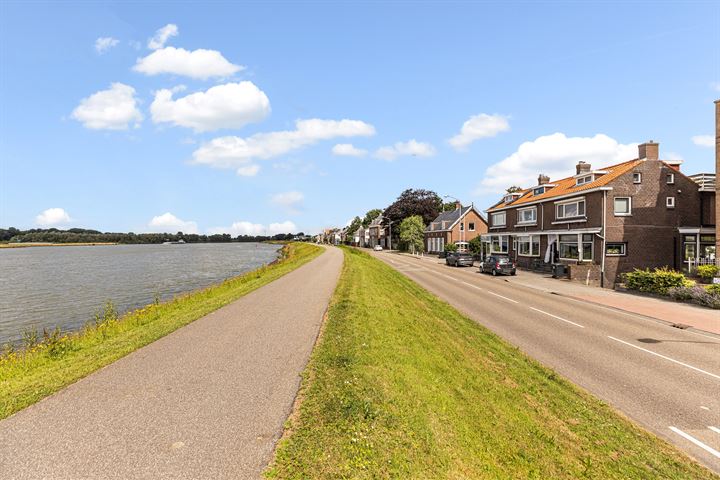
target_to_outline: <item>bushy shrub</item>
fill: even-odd
[[[706,287],[698,286],[689,287],[683,286],[681,287],[673,287],[668,292],[669,296],[677,300],[684,301],[691,301],[698,304],[715,309],[720,309],[720,288],[715,289],[712,291]]]
[[[457,244],[455,243],[449,243],[445,245],[444,250],[446,252],[457,252],[458,248]]]
[[[663,268],[657,268],[653,270],[645,269],[636,269],[632,272],[624,274],[624,281],[627,288],[633,290],[637,290],[641,292],[654,293],[664,295],[668,293],[669,289],[677,287],[688,287],[692,285],[681,272],[674,271],[665,267]]]
[[[712,284],[705,286],[705,290],[710,293],[713,294],[720,296],[720,283],[718,284]]]
[[[697,275],[701,278],[705,280],[709,280],[718,275],[720,268],[715,265],[701,265],[697,267]]]

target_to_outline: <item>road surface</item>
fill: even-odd
[[[444,261],[435,257],[420,258],[377,251],[376,256],[539,361],[613,406],[649,430],[669,441],[713,470],[720,473],[720,336],[682,330],[642,317],[507,282],[502,278],[478,273],[478,267],[456,268],[444,265]]]
[[[96,372],[56,394],[0,422],[0,476],[3,480],[48,478],[57,479],[95,478],[100,479],[185,479],[258,478],[269,460],[290,411],[300,383],[300,375],[308,360],[341,269],[344,256],[339,249],[331,248],[308,264]]]

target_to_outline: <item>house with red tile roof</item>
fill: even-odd
[[[622,273],[638,268],[668,267],[680,270],[703,259],[715,262],[715,194],[680,171],[681,161],[659,160],[659,144],[652,141],[639,145],[637,159],[597,169],[585,162],[578,162],[574,175],[554,181],[541,173],[536,186],[505,195],[500,201],[488,209],[488,233],[482,236],[484,254],[508,255],[522,268],[548,271],[554,263],[562,265],[569,278],[608,287],[620,281]]]

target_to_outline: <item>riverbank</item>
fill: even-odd
[[[0,243],[0,248],[16,248],[39,247],[57,247],[80,246],[97,246],[118,245],[114,242],[90,242],[68,243],[55,243],[33,242],[29,242],[27,243]]]
[[[310,261],[322,252],[322,248],[307,243],[294,243],[284,247],[281,252],[281,258],[269,265],[210,287],[184,295],[163,303],[157,302],[119,317],[112,306],[108,305],[93,323],[76,333],[63,335],[56,331],[42,335],[26,334],[25,343],[26,347],[23,351],[7,350],[0,356],[0,419],[5,417],[55,392],[102,367],[138,349],[276,279]]]
[[[358,250],[346,249],[344,267],[321,337],[304,374],[298,404],[266,475],[271,478],[518,478],[715,478],[713,474],[658,438],[634,425],[607,405],[557,375],[383,263]]]

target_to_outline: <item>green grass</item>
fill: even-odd
[[[696,479],[717,477],[666,443],[638,427],[595,398],[544,367],[381,262],[356,250],[346,250],[344,268],[319,342],[304,374],[299,407],[287,423],[287,430],[265,475],[273,479],[308,478],[499,479],[614,479]]]
[[[152,304],[118,318],[111,306],[92,323],[79,332],[62,336],[57,332],[51,332],[37,344],[27,334],[28,349],[20,351],[9,350],[0,356],[0,420],[28,406],[124,356],[225,305],[297,268],[313,259],[322,252],[322,248],[310,244],[294,243],[283,247],[281,258],[272,264],[207,288],[178,297],[168,302]]]

